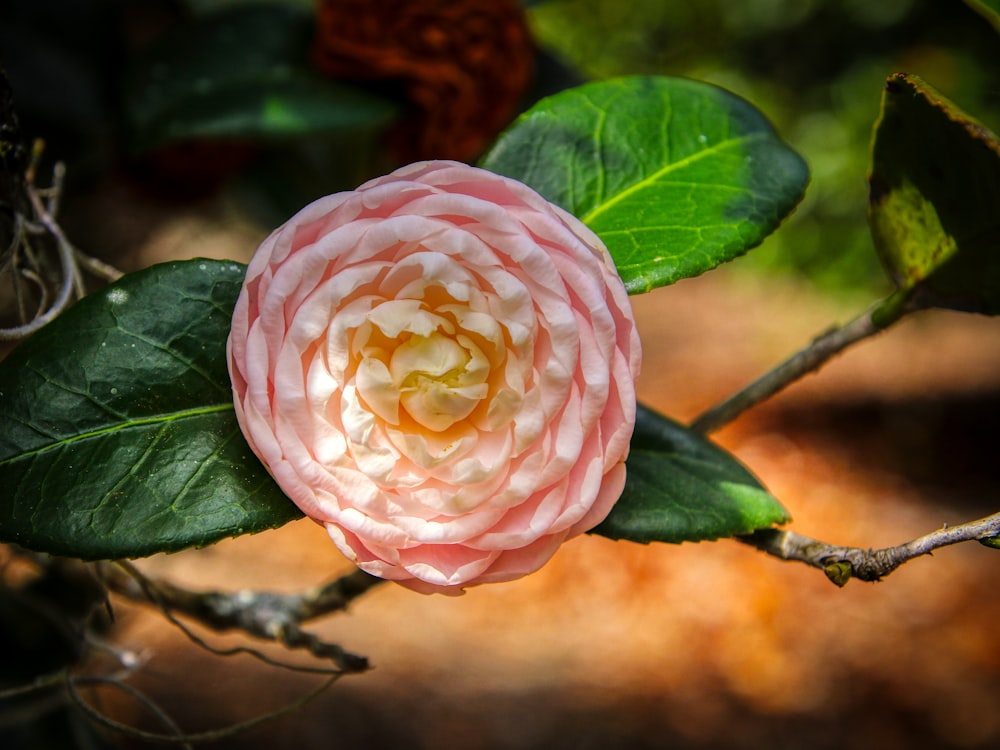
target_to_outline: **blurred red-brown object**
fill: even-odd
[[[317,14],[317,31],[312,52],[313,63],[324,73],[343,80],[384,82],[399,85],[413,109],[394,134],[394,147],[402,159],[447,158],[466,160],[476,157],[511,118],[533,75],[535,51],[520,2],[511,0],[319,0]]]

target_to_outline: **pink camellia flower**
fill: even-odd
[[[266,239],[253,257],[235,310],[228,347],[237,418],[250,445],[283,490],[311,518],[323,524],[337,547],[363,570],[425,592],[460,593],[462,586],[514,579],[540,568],[563,542],[602,521],[622,491],[636,408],[634,385],[640,362],[640,346],[627,294],[603,244],[582,223],[523,184],[455,162],[423,162],[310,204]]]

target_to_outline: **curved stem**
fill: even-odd
[[[173,734],[162,737],[172,737],[172,741],[179,743],[183,750],[193,750],[193,747],[183,731],[164,709],[145,693],[117,678],[95,677],[85,677],[79,678],[69,677],[66,682],[66,688],[72,700],[92,719],[105,726],[126,733],[132,728],[113,721],[87,703],[77,689],[78,686],[107,686],[116,688],[133,699],[153,714]]]
[[[46,311],[25,325],[9,328],[0,329],[0,340],[13,340],[26,337],[49,322],[66,308],[69,303],[78,278],[78,270],[75,260],[73,247],[66,238],[61,229],[46,211],[38,197],[33,191],[29,191],[29,196],[39,220],[56,241],[62,276],[60,288],[55,301]]]
[[[35,273],[42,291],[41,312],[29,322],[11,328],[0,328],[0,341],[25,338],[41,328],[62,312],[71,303],[74,289],[78,298],[82,297],[85,292],[80,266],[106,281],[115,281],[123,274],[110,265],[83,253],[71,244],[56,220],[65,174],[65,167],[60,161],[53,169],[52,185],[48,188],[42,189],[35,187],[35,170],[41,146],[36,145],[35,154],[26,175],[26,193],[33,217],[30,221],[15,210],[14,234],[11,246],[3,253],[1,270],[10,265],[19,306],[23,312],[16,259],[19,251],[35,266]],[[60,266],[60,288],[51,306],[46,306],[47,296],[40,269],[34,261],[27,238],[27,229],[51,238],[55,244]]]
[[[178,744],[183,747],[195,744],[220,741],[254,729],[268,722],[288,715],[302,708],[310,702],[321,695],[337,681],[341,675],[335,674],[330,676],[318,686],[301,697],[274,711],[218,729],[188,734],[164,734],[142,730],[117,721],[103,714],[88,703],[79,692],[78,685],[98,684],[98,681],[86,678],[68,679],[65,684],[66,689],[74,703],[90,718],[102,726],[122,733],[128,737],[154,743],[169,744]],[[148,699],[144,695],[140,702],[149,707]],[[136,691],[130,689],[126,691],[135,698]],[[177,726],[171,721],[172,729]],[[158,716],[163,713],[158,708]],[[115,687],[123,688],[120,684]]]

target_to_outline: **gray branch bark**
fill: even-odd
[[[852,578],[872,582],[880,580],[908,561],[931,553],[938,548],[966,541],[977,541],[994,547],[993,540],[1000,540],[1000,512],[978,520],[943,528],[897,546],[879,549],[865,549],[833,545],[786,530],[762,529],[737,539],[779,559],[800,562],[821,569],[833,583],[842,587]]]
[[[369,667],[365,657],[348,652],[338,645],[325,642],[300,627],[302,623],[343,610],[355,599],[384,581],[358,569],[325,585],[299,593],[287,594],[248,590],[233,592],[207,591],[192,591],[164,581],[149,579],[130,563],[121,561],[116,563],[98,563],[99,576],[109,590],[134,601],[151,603],[159,607],[169,617],[175,614],[182,615],[216,631],[240,630],[256,638],[281,644],[287,648],[304,650],[316,658],[329,661],[344,672],[361,672]]]

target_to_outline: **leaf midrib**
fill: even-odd
[[[764,131],[754,131],[735,138],[731,138],[720,142],[678,161],[666,165],[650,175],[634,183],[611,198],[596,206],[581,217],[581,221],[588,226],[599,216],[607,210],[635,193],[651,186],[673,171],[685,167],[711,155],[724,151],[734,146],[746,143],[765,135]]]
[[[0,467],[17,461],[36,456],[51,450],[62,448],[77,442],[116,433],[126,429],[148,425],[165,424],[187,418],[234,410],[233,403],[201,407],[138,419],[130,420],[65,438],[25,451],[16,454],[0,460]]]

